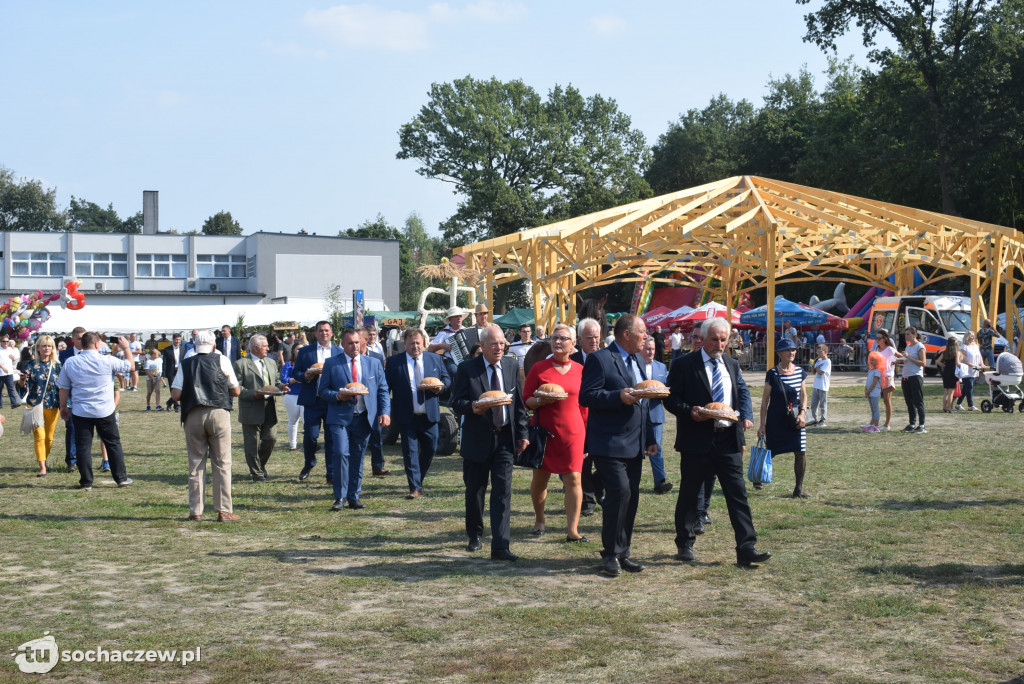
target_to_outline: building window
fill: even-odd
[[[197,255],[197,277],[202,278],[246,278],[246,257],[242,255]]]
[[[256,278],[257,261],[257,257],[254,255],[247,259],[247,277],[252,278]]]
[[[187,254],[136,254],[136,277],[173,278],[187,278],[188,272]]]
[[[61,252],[12,252],[12,276],[58,276],[63,277],[67,275],[66,255]]]
[[[102,277],[128,277],[128,259],[127,254],[107,253],[83,253],[75,252],[75,276]]]

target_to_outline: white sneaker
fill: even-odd
[[[966,410],[964,408],[963,406],[958,404],[958,405],[955,406],[955,410],[958,412],[962,412]]]
[[[975,412],[979,411],[979,408],[975,406],[972,406],[968,408],[968,411]]]
[[[891,427],[887,426],[879,426],[879,430],[882,431],[889,431]]]

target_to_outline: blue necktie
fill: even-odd
[[[724,402],[724,388],[721,374],[718,365],[719,360],[715,358],[710,359],[712,366],[712,398],[713,402]]]

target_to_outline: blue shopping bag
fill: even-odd
[[[748,480],[753,483],[767,484],[771,482],[773,471],[772,456],[771,451],[764,446],[764,437],[759,437],[757,444],[751,450],[751,455],[747,475]]]

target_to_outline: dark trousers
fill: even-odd
[[[73,418],[72,420],[65,421],[65,433],[66,463],[68,467],[75,466],[77,461],[77,449],[75,443],[75,434]]]
[[[512,461],[513,456],[510,434],[507,425],[504,431],[494,436],[487,461],[479,462],[463,459],[463,477],[466,488],[465,500],[467,536],[471,539],[481,539],[483,532],[483,515],[485,495],[489,478],[491,486],[490,506],[491,552],[509,549],[510,540],[510,514],[511,488],[513,468]]]
[[[351,501],[358,501],[361,493],[361,486],[363,474],[363,464],[364,456],[367,446],[375,431],[368,421],[368,413],[364,412],[353,416],[351,422],[347,428],[348,452],[348,472],[347,499]]]
[[[92,486],[93,480],[91,449],[95,430],[107,450],[108,460],[115,482],[122,483],[128,478],[115,413],[103,418],[92,418],[73,415],[78,470],[80,474],[80,485],[85,486]]]
[[[602,557],[629,558],[631,540],[638,504],[643,460],[640,456],[630,459],[613,458],[602,456],[594,456],[594,462],[601,479],[606,488],[602,508]]]
[[[16,390],[13,373],[8,375],[0,376],[0,407],[1,409],[3,404],[2,397],[2,391],[5,386],[12,406],[12,407],[20,404],[20,398]]]
[[[716,477],[715,472],[711,470],[708,474],[702,486],[698,491],[698,500],[697,504],[698,510],[698,514],[706,516],[709,506],[713,490]]]
[[[909,416],[909,424],[914,425],[925,425],[925,412],[923,392],[923,377],[919,375],[901,379],[901,387],[907,407]]]
[[[721,438],[722,444],[715,444],[707,454],[681,453],[681,483],[675,511],[676,544],[679,549],[692,548],[695,540],[694,528],[698,515],[698,493],[706,481],[709,473],[717,476],[721,486],[735,536],[737,554],[753,549],[757,541],[744,483],[742,457],[730,428]]]
[[[404,466],[410,491],[422,491],[423,483],[436,451],[439,433],[437,423],[430,422],[425,414],[413,414],[413,423],[399,425]]]
[[[369,436],[368,446],[371,454],[371,467],[376,471],[385,469],[383,453],[382,436],[382,429],[379,423],[375,423]]]
[[[605,495],[605,489],[599,474],[594,467],[594,462],[592,457],[586,456],[583,462],[581,477],[582,501],[582,509],[593,511],[596,505],[601,504]]]
[[[304,467],[310,469],[317,465],[316,452],[317,442],[323,425],[325,453],[325,465],[327,478],[331,480],[332,472],[332,463],[331,456],[333,449],[333,435],[326,423],[327,409],[325,404],[321,406],[304,406],[303,417],[304,436],[303,434]]]

